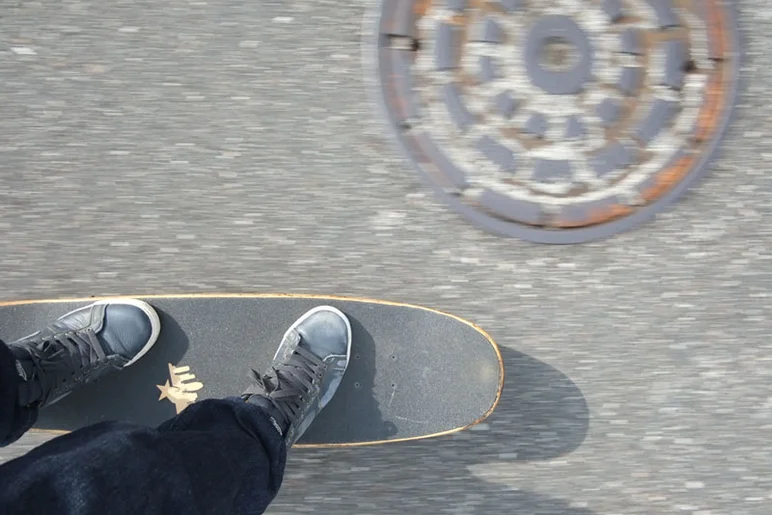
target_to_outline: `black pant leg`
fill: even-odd
[[[260,408],[236,398],[204,400],[190,405],[179,415],[155,428],[120,422],[99,423],[55,438],[24,455],[0,466],[0,513],[41,514],[185,514],[262,514],[277,494],[282,482],[286,460],[286,447],[283,439]],[[12,442],[34,423],[36,413],[16,406],[17,375],[14,361],[5,345],[0,346],[0,435]]]

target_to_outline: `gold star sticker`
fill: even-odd
[[[166,385],[156,385],[159,390],[161,391],[161,395],[158,400],[160,401],[161,400],[165,398],[169,398],[169,391],[170,387],[169,380],[167,380],[165,384]]]

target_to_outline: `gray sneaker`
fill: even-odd
[[[9,348],[17,360],[17,371],[22,380],[18,395],[19,405],[41,408],[61,400],[79,386],[92,382],[104,375],[131,365],[147,353],[157,340],[160,330],[160,320],[154,309],[145,302],[133,299],[116,299],[96,302],[63,315],[46,328],[9,344]]]
[[[242,395],[242,399],[262,407],[267,412],[276,428],[283,436],[288,446],[292,446],[303,435],[319,412],[327,405],[339,386],[348,365],[351,346],[351,328],[348,318],[338,309],[328,306],[319,306],[307,312],[287,330],[267,372],[261,375],[252,370],[254,382]]]

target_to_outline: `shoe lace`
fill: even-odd
[[[69,380],[76,383],[82,379],[94,365],[104,360],[106,356],[94,333],[90,328],[78,331],[69,331],[46,336],[36,340],[32,340],[25,348],[33,365],[31,374],[27,382],[38,381],[43,396],[42,403],[46,402],[53,393]]]
[[[285,419],[289,421],[295,421],[306,399],[306,395],[312,388],[315,383],[322,379],[326,365],[319,357],[302,347],[297,347],[287,361],[271,368],[262,376],[252,368],[251,377],[255,383],[249,394],[262,394],[270,400]]]

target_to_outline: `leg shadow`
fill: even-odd
[[[444,514],[537,513],[543,515],[593,515],[591,510],[571,505],[570,501],[520,489],[516,479],[503,478],[495,483],[482,479],[472,471],[494,465],[500,470],[510,462],[512,475],[516,478],[518,462],[552,459],[571,452],[581,444],[586,436],[589,417],[587,404],[579,388],[567,377],[549,365],[517,351],[501,348],[506,370],[506,382],[499,405],[494,413],[479,427],[446,437],[369,447],[334,450],[298,450],[290,455],[282,490],[266,513],[277,515],[310,510],[321,513],[367,513],[372,515],[401,513],[428,514]]]
[[[397,428],[392,422],[384,420],[374,393],[376,372],[376,349],[373,337],[355,317],[347,313],[351,325],[352,335],[352,353],[347,371],[336,393],[328,405],[321,411],[312,425],[299,441],[298,444],[331,443],[358,441],[372,441],[385,440],[397,433]]]

